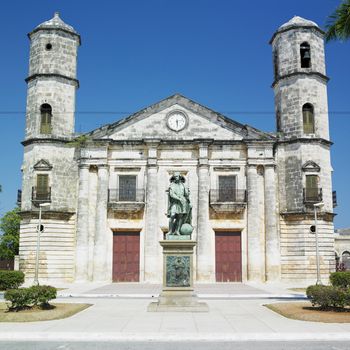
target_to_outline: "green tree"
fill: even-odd
[[[326,37],[326,41],[335,40],[346,40],[350,39],[350,0],[343,0],[343,1],[334,12],[333,14],[329,16],[328,21],[326,25],[326,30],[327,28],[325,39]]]
[[[5,259],[10,259],[14,257],[14,256],[18,254],[19,244],[20,214],[20,209],[21,208],[17,207],[12,210],[6,213],[0,220],[0,229],[3,233],[0,237],[0,258]]]

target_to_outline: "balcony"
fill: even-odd
[[[141,210],[145,205],[144,194],[144,189],[108,189],[108,207],[113,210],[125,212],[137,212]]]
[[[41,189],[38,191],[37,187],[32,187],[32,203],[37,206],[42,203],[51,203],[51,187],[49,187],[45,190],[47,191],[42,191],[42,189]]]
[[[221,188],[219,189],[211,189],[209,198],[210,202],[210,206],[214,209],[215,212],[227,212],[242,213],[246,206],[247,198],[247,194],[246,190],[242,190],[233,188]]]
[[[304,188],[303,191],[303,200],[305,204],[314,204],[322,201],[323,198],[322,193],[322,188]]]

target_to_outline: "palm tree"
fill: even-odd
[[[326,41],[335,40],[345,40],[350,39],[350,0],[344,0],[334,12],[333,14],[329,16],[328,21],[326,25],[327,31],[325,37]]]

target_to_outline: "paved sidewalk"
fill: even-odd
[[[173,312],[163,313],[155,313],[147,312],[147,306],[153,299],[60,299],[64,302],[87,302],[94,305],[70,318],[60,320],[39,322],[15,323],[0,323],[0,340],[18,339],[37,340],[156,340],[278,340],[327,340],[336,339],[350,340],[350,324],[330,324],[290,320],[277,314],[263,306],[264,300],[207,300],[210,309],[208,313]]]
[[[304,293],[296,292],[289,289],[294,285],[275,283],[277,284],[257,283],[215,283],[211,284],[195,284],[195,292],[200,298],[211,299],[221,298],[230,299],[236,299],[247,298],[251,299],[274,298],[289,298],[294,299],[303,297]],[[144,298],[158,297],[162,288],[161,284],[138,283],[110,283],[106,284],[96,283],[75,283],[71,284],[56,286],[64,288],[57,293],[62,297],[82,297],[101,298],[105,297]]]

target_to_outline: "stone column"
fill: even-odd
[[[262,281],[261,270],[261,264],[263,263],[261,255],[260,243],[259,230],[259,218],[258,214],[259,208],[258,198],[257,179],[257,165],[248,164],[247,179],[248,202],[247,205],[247,226],[248,230],[247,234],[248,258],[248,281]]]
[[[280,252],[279,239],[277,225],[276,195],[276,183],[275,168],[273,164],[265,166],[265,229],[266,245],[265,249],[266,255],[265,259],[266,263],[266,277],[267,281],[276,281],[280,279]]]
[[[198,180],[198,203],[197,226],[197,281],[214,282],[215,280],[215,258],[213,255],[214,250],[212,248],[213,238],[210,233],[209,212],[209,196],[210,180],[209,175],[208,152],[208,144],[199,144],[199,157]]]
[[[88,201],[89,187],[89,165],[85,164],[79,164],[79,187],[78,198],[77,221],[76,246],[76,262],[75,281],[88,281],[88,215],[89,205]]]
[[[107,268],[107,256],[108,258],[107,249],[108,235],[109,233],[107,227],[107,213],[108,191],[108,164],[98,165],[98,175],[96,213],[95,239],[94,250],[93,273],[93,281],[107,281],[111,279],[111,276],[109,276]]]
[[[144,247],[144,280],[148,282],[159,282],[162,277],[161,268],[162,268],[160,256],[160,247],[159,243],[160,237],[159,235],[160,231],[158,219],[158,204],[157,177],[158,173],[157,160],[157,147],[160,142],[149,142],[148,145],[147,183],[146,188],[146,207],[145,224]]]

